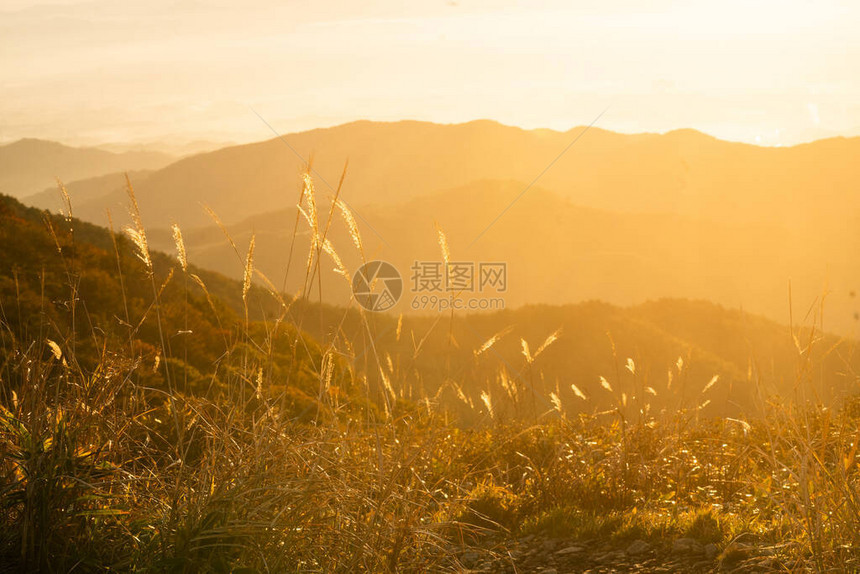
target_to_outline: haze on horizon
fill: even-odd
[[[269,139],[273,133],[254,113],[254,109],[281,133],[365,119],[384,120],[417,119],[448,123],[487,118],[527,128],[544,127],[562,130],[589,123],[607,107],[599,126],[624,133],[693,128],[724,139],[771,145],[788,145],[834,135],[860,135],[860,77],[855,72],[860,56],[860,5],[845,1],[721,2],[576,2],[549,1],[527,7],[518,3],[473,1],[400,3],[378,0],[360,4],[338,1],[310,5],[265,0],[246,7],[228,1],[198,2],[167,1],[112,3],[101,0],[6,0],[0,7],[0,67],[4,96],[0,102],[0,143],[33,136],[78,145],[206,140],[243,142]]]

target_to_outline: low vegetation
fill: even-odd
[[[686,537],[720,549],[713,565],[731,566],[745,553],[768,547],[775,568],[826,570],[856,563],[860,536],[859,404],[841,395],[838,405],[815,400],[822,378],[836,377],[847,390],[857,382],[852,342],[823,339],[815,328],[788,330],[795,395],[780,399],[749,392],[743,414],[712,409],[710,393],[727,379],[763,389],[764,369],[728,367],[684,386],[699,357],[683,344],[659,384],[642,371],[655,355],[628,358],[613,346],[608,371],[594,377],[588,388],[547,375],[541,361],[561,343],[564,330],[518,338],[505,329],[471,347],[453,336],[454,319],[377,319],[357,309],[339,309],[309,303],[321,265],[334,266],[349,281],[349,274],[326,235],[331,225],[345,225],[359,253],[363,243],[347,207],[335,200],[329,213],[320,210],[310,176],[305,176],[300,199],[312,248],[287,263],[305,275],[306,290],[289,297],[253,268],[254,240],[245,251],[232,244],[245,280],[236,283],[189,265],[178,226],[175,257],[151,252],[129,182],[133,224],[126,238],[76,221],[66,195],[67,217],[44,216],[7,198],[0,202],[0,306],[0,571],[254,572],[463,571],[479,556],[513,569],[507,543],[531,535],[622,544],[642,539],[659,551]],[[425,349],[416,330],[421,326],[444,333]],[[503,344],[512,345],[502,360],[486,365]],[[719,360],[702,355],[708,369],[720,368]]]

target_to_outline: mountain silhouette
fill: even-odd
[[[519,129],[484,120],[451,125],[411,121],[385,123],[364,121],[289,135],[254,144],[230,147],[182,159],[162,169],[132,177],[144,218],[155,244],[170,248],[169,224],[181,223],[192,255],[200,264],[238,278],[243,270],[203,207],[211,207],[237,238],[247,241],[256,232],[258,266],[280,286],[285,269],[305,158],[310,158],[320,205],[333,194],[348,159],[349,163],[340,197],[353,208],[372,257],[386,258],[405,270],[417,259],[438,256],[433,223],[439,221],[460,257],[508,261],[513,277],[508,304],[575,302],[595,298],[626,306],[663,296],[705,299],[787,323],[792,312],[805,314],[827,292],[824,316],[828,328],[850,335],[856,328],[856,301],[848,295],[860,286],[860,273],[852,257],[860,245],[860,194],[860,164],[852,160],[860,150],[860,138],[836,138],[785,148],[769,148],[723,141],[693,130],[629,135],[579,127],[565,132]],[[105,225],[107,207],[121,223],[127,201],[122,174],[72,184],[75,215]],[[350,294],[347,283],[334,276],[325,279],[324,301],[342,304]],[[334,243],[346,246],[351,242],[335,224],[331,232]],[[296,278],[288,278],[287,287],[294,292],[303,286]],[[308,252],[300,228],[298,253]],[[345,250],[344,259],[353,271],[358,265]]]
[[[860,238],[851,226],[831,226],[812,233],[782,221],[738,222],[676,214],[621,213],[579,206],[557,194],[538,187],[532,188],[504,215],[487,227],[522,191],[522,182],[482,181],[399,204],[355,206],[367,258],[391,261],[400,271],[408,288],[412,265],[417,261],[441,261],[435,225],[441,226],[448,238],[452,259],[460,261],[503,261],[508,267],[509,287],[504,297],[509,308],[531,303],[563,304],[595,299],[626,306],[661,297],[704,299],[758,313],[787,325],[793,312],[804,319],[810,306],[829,290],[823,310],[826,328],[848,334],[856,332],[855,301],[849,293],[860,281],[860,271],[845,254],[860,252]],[[227,227],[241,250],[256,235],[256,266],[281,287],[293,240],[296,208],[259,215]],[[198,264],[239,279],[244,265],[233,253],[220,229],[213,225],[184,230],[189,257]],[[310,245],[307,227],[301,219],[293,250],[293,261],[286,288],[294,293],[304,288],[304,261]],[[352,273],[362,261],[337,213],[326,235]],[[330,260],[323,259],[322,299],[333,304],[347,304],[351,286],[334,272]],[[151,242],[163,249],[171,249],[172,237],[168,230],[150,233]],[[409,311],[408,289],[397,310]],[[324,217],[329,206],[320,200],[319,208]]]
[[[162,168],[175,158],[164,153],[149,151],[133,151],[121,153],[115,153],[92,147],[71,147],[56,142],[36,139],[23,139],[0,147],[0,192],[16,197],[21,198],[43,191],[46,187],[56,187],[56,177],[67,183],[73,181],[103,175],[113,172]]]
[[[191,227],[209,222],[199,204],[209,205],[229,224],[253,215],[294,205],[297,178],[305,168],[304,160],[310,157],[320,193],[333,193],[347,160],[349,164],[342,197],[351,204],[394,204],[484,179],[513,180],[529,184],[542,173],[538,183],[581,206],[628,212],[664,212],[741,221],[777,221],[804,226],[824,225],[858,206],[857,186],[860,181],[860,167],[853,159],[860,150],[860,138],[835,138],[787,148],[769,148],[723,141],[690,129],[660,134],[619,134],[595,128],[578,127],[565,132],[519,129],[484,120],[451,125],[411,121],[388,123],[364,121],[292,134],[253,144],[230,147],[186,158],[157,171],[136,186],[143,214],[150,225],[163,226],[174,220]],[[98,221],[107,206],[115,206],[125,201],[119,177],[113,194],[77,206],[82,218]]]

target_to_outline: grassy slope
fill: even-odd
[[[813,391],[820,380],[857,373],[847,347],[832,351],[828,339],[815,344],[845,359],[838,369],[801,343],[795,356],[781,349],[786,329],[705,303],[662,301],[626,310],[599,303],[562,307],[533,307],[451,321],[431,317],[406,320],[398,331],[395,317],[364,318],[340,309],[299,306],[282,315],[273,295],[256,288],[245,305],[241,285],[213,274],[199,274],[227,302],[210,305],[202,291],[186,290],[174,259],[155,253],[153,282],[127,242],[120,241],[121,283],[107,232],[74,221],[74,241],[64,220],[52,219],[60,252],[35,211],[6,198],[0,205],[2,256],[2,362],[0,372],[0,568],[10,571],[88,570],[213,572],[246,571],[458,571],[478,559],[498,570],[530,569],[527,559],[509,557],[510,535],[535,532],[580,542],[650,540],[656,558],[667,555],[676,536],[717,544],[724,566],[769,547],[774,568],[824,568],[856,563],[857,515],[856,408],[822,409],[806,403],[762,405],[761,411],[733,419],[706,417],[698,399],[660,410],[643,389],[671,369],[674,389],[701,385],[714,369],[725,364],[725,379],[763,386],[766,370],[756,367],[750,377],[741,367],[746,352],[738,332],[772,341],[774,368],[793,373],[792,388]],[[524,384],[554,388],[554,377],[584,377],[588,409],[572,409],[569,395],[551,413],[535,407]],[[520,335],[533,349],[560,324],[563,333],[516,378]],[[473,353],[487,335],[512,322],[516,329],[479,357]],[[497,351],[507,357],[513,397],[505,399]],[[451,423],[457,403],[473,403],[459,414],[476,423],[470,430]],[[179,385],[189,365],[198,365],[204,385]],[[594,363],[615,390],[590,387]],[[246,310],[260,307],[266,322],[244,322]],[[606,354],[603,328],[612,332],[617,355]],[[170,350],[158,354],[163,332],[172,339]],[[451,398],[430,392],[442,382]],[[195,337],[176,338],[187,323]],[[314,333],[318,343],[301,333],[295,323]],[[598,393],[614,398],[604,407]]]

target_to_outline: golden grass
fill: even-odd
[[[188,268],[188,263],[186,249],[181,230],[178,224],[172,224],[172,231],[177,254],[177,258],[183,271],[186,272]]]
[[[251,286],[254,273],[254,259],[255,237],[253,234],[249,243],[248,251],[245,258],[242,287],[242,294],[243,302],[247,305],[247,299]]]
[[[444,266],[444,271],[447,276],[450,263],[451,258],[448,240],[446,235],[440,226],[436,222],[435,226],[437,234],[437,238]]]
[[[152,261],[145,230],[141,217],[140,211],[132,183],[128,175],[126,173],[126,189],[131,205],[129,210],[129,214],[132,218],[133,226],[126,227],[125,231],[137,249],[136,253],[138,257],[144,264],[148,271],[152,274]]]
[[[476,357],[481,355],[485,352],[492,348],[496,343],[513,330],[513,326],[509,326],[493,335],[482,344],[479,348],[474,351]]]
[[[338,199],[334,202],[341,214],[350,237],[361,256],[362,261],[366,261],[363,244],[357,223],[351,211],[342,199]]]
[[[738,553],[740,539],[773,549],[785,569],[834,569],[857,559],[853,548],[860,545],[860,464],[857,457],[860,413],[781,403],[766,404],[758,419],[706,418],[700,412],[720,389],[716,375],[678,409],[653,413],[647,360],[617,359],[615,373],[596,381],[616,405],[606,412],[575,383],[567,383],[576,401],[562,395],[562,381],[547,382],[541,369],[563,336],[561,328],[547,335],[533,353],[525,337],[505,341],[515,326],[498,331],[473,350],[465,347],[463,363],[420,373],[416,360],[423,344],[399,315],[390,340],[375,339],[377,325],[362,312],[359,334],[345,335],[342,316],[325,324],[329,340],[311,341],[291,315],[291,303],[254,266],[255,236],[250,240],[239,285],[246,320],[221,325],[217,301],[198,274],[190,273],[181,230],[173,225],[177,263],[200,288],[217,321],[226,345],[208,382],[218,393],[180,391],[171,384],[171,370],[183,364],[163,333],[188,333],[188,302],[182,301],[182,313],[159,313],[173,271],[158,267],[159,288],[133,188],[127,180],[133,225],[127,232],[151,282],[156,325],[144,314],[140,327],[158,334],[158,344],[115,340],[99,326],[89,335],[100,360],[82,367],[58,325],[44,325],[37,338],[3,336],[0,405],[0,487],[3,497],[0,555],[14,570],[69,570],[86,563],[96,569],[201,572],[240,571],[410,572],[463,570],[462,551],[471,550],[489,558],[511,538],[529,532],[612,541],[645,538],[668,553],[673,537],[690,536],[719,545],[724,561]],[[298,209],[312,235],[305,286],[322,251],[348,281],[349,273],[329,239],[320,231],[313,179],[304,174]],[[281,306],[277,320],[249,321],[255,273]],[[521,353],[520,371],[503,363],[493,371],[480,370],[506,345]],[[358,227],[346,206],[334,199],[352,242],[365,259]],[[687,366],[681,357],[667,372],[666,389],[686,384]],[[451,263],[448,239],[437,225],[439,247],[446,267]],[[471,429],[459,425],[458,409],[475,415]],[[209,211],[238,255],[237,247],[215,214]],[[123,270],[119,244],[114,240],[119,270]],[[525,405],[540,392],[542,404]],[[49,228],[61,256],[60,238]],[[434,394],[420,390],[436,382]],[[451,355],[457,343],[449,331]]]

